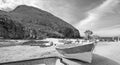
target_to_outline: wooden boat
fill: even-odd
[[[82,61],[91,63],[92,59],[92,53],[94,52],[92,52],[95,47],[95,44],[93,43],[90,43],[86,44],[72,44],[58,45],[56,48],[56,49],[59,53],[63,55],[63,57],[71,59],[75,59],[80,60]]]

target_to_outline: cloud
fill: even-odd
[[[119,32],[120,28],[104,28],[106,29],[99,30],[94,32],[94,34],[101,36],[120,36],[120,30]]]
[[[9,10],[10,9],[11,10],[18,6],[19,5],[27,5],[37,7],[36,5],[38,2],[39,1],[39,4],[43,5],[42,4],[39,0],[1,0],[0,1],[0,10]]]
[[[82,20],[81,20],[79,24],[77,24],[77,28],[80,29],[87,29],[94,28],[96,22],[98,21],[103,17],[110,13],[115,13],[114,9],[116,8],[116,5],[117,7],[119,3],[120,5],[120,0],[107,0],[105,1],[99,6],[87,12],[87,18],[86,18]]]

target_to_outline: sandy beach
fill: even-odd
[[[98,44],[95,48],[94,53],[99,55],[102,56],[103,56],[110,59],[115,61],[119,63],[120,63],[120,42],[102,42],[98,43]]]
[[[103,43],[98,43],[94,51],[92,63],[86,63],[74,60],[65,59],[65,58],[62,59],[64,62],[69,64],[70,65],[120,65],[120,53],[119,48],[120,50],[120,46],[119,42],[109,42],[111,43],[105,42],[101,42]],[[46,59],[37,59],[24,61],[12,63],[2,64],[5,65],[44,65],[43,63],[47,61],[48,64],[50,65],[50,63],[48,63],[52,61],[53,63],[51,65],[55,65],[53,64],[60,65],[64,65],[64,64],[59,62],[55,63],[56,60],[59,60],[59,58],[48,58]],[[33,58],[29,55],[34,54],[33,52],[37,53],[35,54],[38,55],[38,52],[43,52],[38,50],[40,48],[38,47],[32,47],[24,46],[26,47],[17,46],[15,47],[11,47],[13,51],[14,50],[18,50],[22,52],[24,51],[24,53],[21,53],[20,52],[16,54],[20,54],[19,57],[22,57],[25,58],[25,55],[26,55],[26,60],[28,56],[28,58]],[[4,54],[2,54],[2,50],[0,53],[0,56],[3,56]],[[10,54],[13,55],[13,54],[8,52],[5,54]],[[27,50],[27,54],[25,54],[25,52],[26,53]],[[24,57],[22,56],[24,55]],[[18,57],[17,59],[19,59]],[[1,47],[0,49],[1,50]]]

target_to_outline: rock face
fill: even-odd
[[[12,11],[8,12],[2,11],[0,11],[0,37],[16,39],[31,39],[51,37],[54,38],[80,38],[79,31],[76,29],[71,25],[59,18],[55,16],[48,12],[44,11],[43,10],[32,7],[30,6],[22,5],[17,7],[15,7],[17,8]]]

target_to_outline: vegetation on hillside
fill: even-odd
[[[32,7],[30,6],[22,5],[17,7],[15,7],[17,8],[12,11],[8,12],[2,11],[0,11],[0,37],[2,37],[12,39],[34,39],[49,38],[49,37],[52,38],[80,38],[79,31],[76,29],[71,25],[59,18],[48,12],[44,11],[43,10]]]

